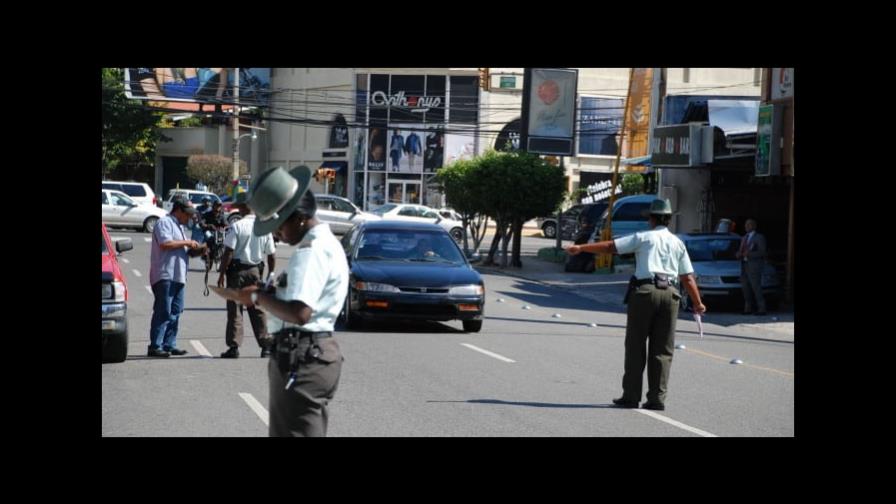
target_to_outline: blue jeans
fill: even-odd
[[[179,317],[183,310],[184,300],[184,290],[185,284],[168,280],[160,280],[152,286],[154,297],[153,313],[151,321],[150,336],[150,348],[161,348],[165,350],[176,348],[176,341]]]

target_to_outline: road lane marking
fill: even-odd
[[[147,242],[151,242],[152,240],[152,238],[146,237],[144,237],[144,241]]]
[[[731,359],[706,352],[689,348],[682,351],[691,352],[708,357],[724,362],[730,362]],[[795,377],[794,373],[750,364],[743,364],[744,366],[752,368],[771,372],[780,374],[791,377]]]
[[[191,345],[195,348],[200,355],[207,357],[213,357],[211,353],[204,346],[199,340],[190,340]]]
[[[649,416],[674,426],[693,433],[703,437],[719,437],[716,435],[696,428],[677,421],[654,412],[654,411],[642,409],[636,409],[635,411]]]
[[[149,286],[145,286],[146,290],[152,295],[154,295],[154,294],[151,287]]]
[[[138,277],[142,277],[142,275],[138,270],[134,269],[133,268],[133,273]]]
[[[267,410],[249,393],[242,392],[238,394],[256,414],[263,422],[267,427],[269,424],[269,414]]]
[[[483,349],[470,344],[465,343],[461,343],[462,345],[467,347],[475,351],[477,351],[489,356],[506,362],[515,363],[516,361],[492,352]]]
[[[131,262],[128,259],[124,258],[120,258],[125,264],[129,264]]]

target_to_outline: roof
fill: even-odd
[[[397,230],[420,231],[434,231],[445,232],[441,226],[431,223],[406,221],[392,220],[367,221],[361,224],[365,229],[380,230]]]

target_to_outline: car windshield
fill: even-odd
[[[736,254],[738,250],[740,241],[737,237],[732,238],[705,239],[699,240],[686,240],[685,243],[689,257],[692,262],[702,262],[728,260],[736,260]]]
[[[356,260],[383,260],[417,262],[437,262],[463,265],[465,261],[459,249],[447,233],[404,230],[367,230],[361,237],[356,256]]]
[[[371,213],[381,216],[395,208],[396,208],[397,205],[393,204],[385,204],[375,209],[371,210]]]

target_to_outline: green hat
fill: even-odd
[[[654,215],[671,215],[672,213],[671,203],[669,199],[654,199],[651,203],[648,213]]]
[[[308,189],[312,171],[306,166],[300,165],[288,171],[281,166],[264,172],[255,180],[250,189],[247,204],[256,215],[253,232],[257,236],[263,236],[276,230],[291,215],[298,205],[302,197]]]

